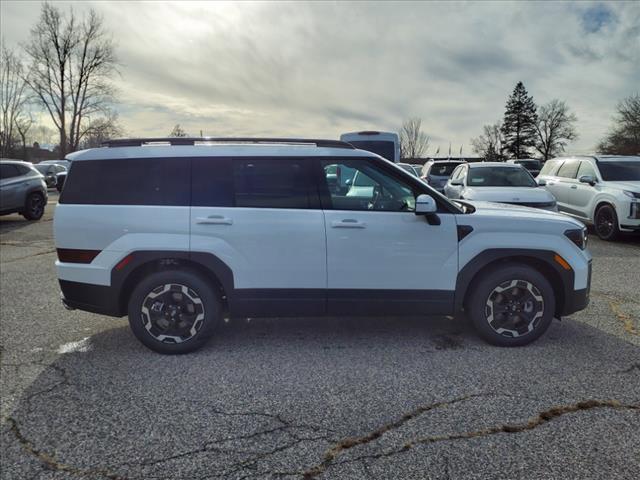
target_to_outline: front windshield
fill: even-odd
[[[601,161],[597,163],[603,180],[608,181],[640,181],[640,160],[638,161]]]
[[[532,176],[527,171],[522,168],[502,167],[478,167],[478,168],[469,168],[468,186],[483,187],[538,187]]]

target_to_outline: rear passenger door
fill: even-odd
[[[311,178],[311,161],[304,158],[208,158],[192,159],[191,253],[214,254],[232,270],[234,287],[233,292],[227,292],[234,305],[235,314],[240,316],[299,315],[323,314],[325,310],[326,268],[326,243],[323,218],[316,187]]]
[[[572,207],[570,200],[572,191],[577,188],[576,184],[578,183],[576,177],[580,162],[576,159],[569,159],[564,162],[558,171],[555,182],[554,189],[552,192],[556,198],[560,210],[566,212],[574,214],[576,213],[575,208]]]
[[[17,166],[13,164],[0,164],[0,210],[11,210],[20,207],[18,192],[20,185],[20,172]]]

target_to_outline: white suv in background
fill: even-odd
[[[595,231],[602,240],[614,240],[620,232],[640,231],[640,156],[609,156],[599,155],[548,159],[537,178],[538,182],[544,179],[545,187],[556,197],[559,210],[594,226]]]
[[[583,224],[564,215],[503,205],[452,202],[398,166],[374,154],[339,141],[287,139],[205,139],[176,138],[110,141],[105,147],[70,154],[73,163],[55,213],[54,229],[58,258],[56,266],[65,306],[117,317],[128,315],[132,331],[145,346],[163,353],[186,353],[203,345],[223,318],[342,315],[452,315],[464,311],[482,337],[496,345],[517,346],[536,340],[555,318],[586,308],[589,297],[591,263]],[[345,174],[359,177],[357,181],[338,181]]]

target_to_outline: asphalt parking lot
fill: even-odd
[[[27,222],[17,215],[0,217],[0,356],[2,478],[177,479],[312,478],[335,479],[528,478],[636,479],[640,469],[640,240],[633,236],[613,244],[590,238],[594,262],[591,303],[587,310],[554,323],[546,335],[530,346],[514,349],[492,347],[481,342],[462,321],[442,318],[355,318],[255,320],[227,323],[204,349],[186,356],[161,356],[146,349],[130,334],[126,320],[66,311],[59,302],[51,221],[57,195],[51,194],[47,215],[39,222]]]

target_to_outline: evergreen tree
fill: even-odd
[[[522,82],[518,82],[512,94],[507,101],[505,113],[501,131],[503,137],[502,144],[502,153],[513,158],[526,158],[530,155],[528,149],[535,146],[537,135],[536,127],[537,119],[536,106],[531,95],[529,96]]]

